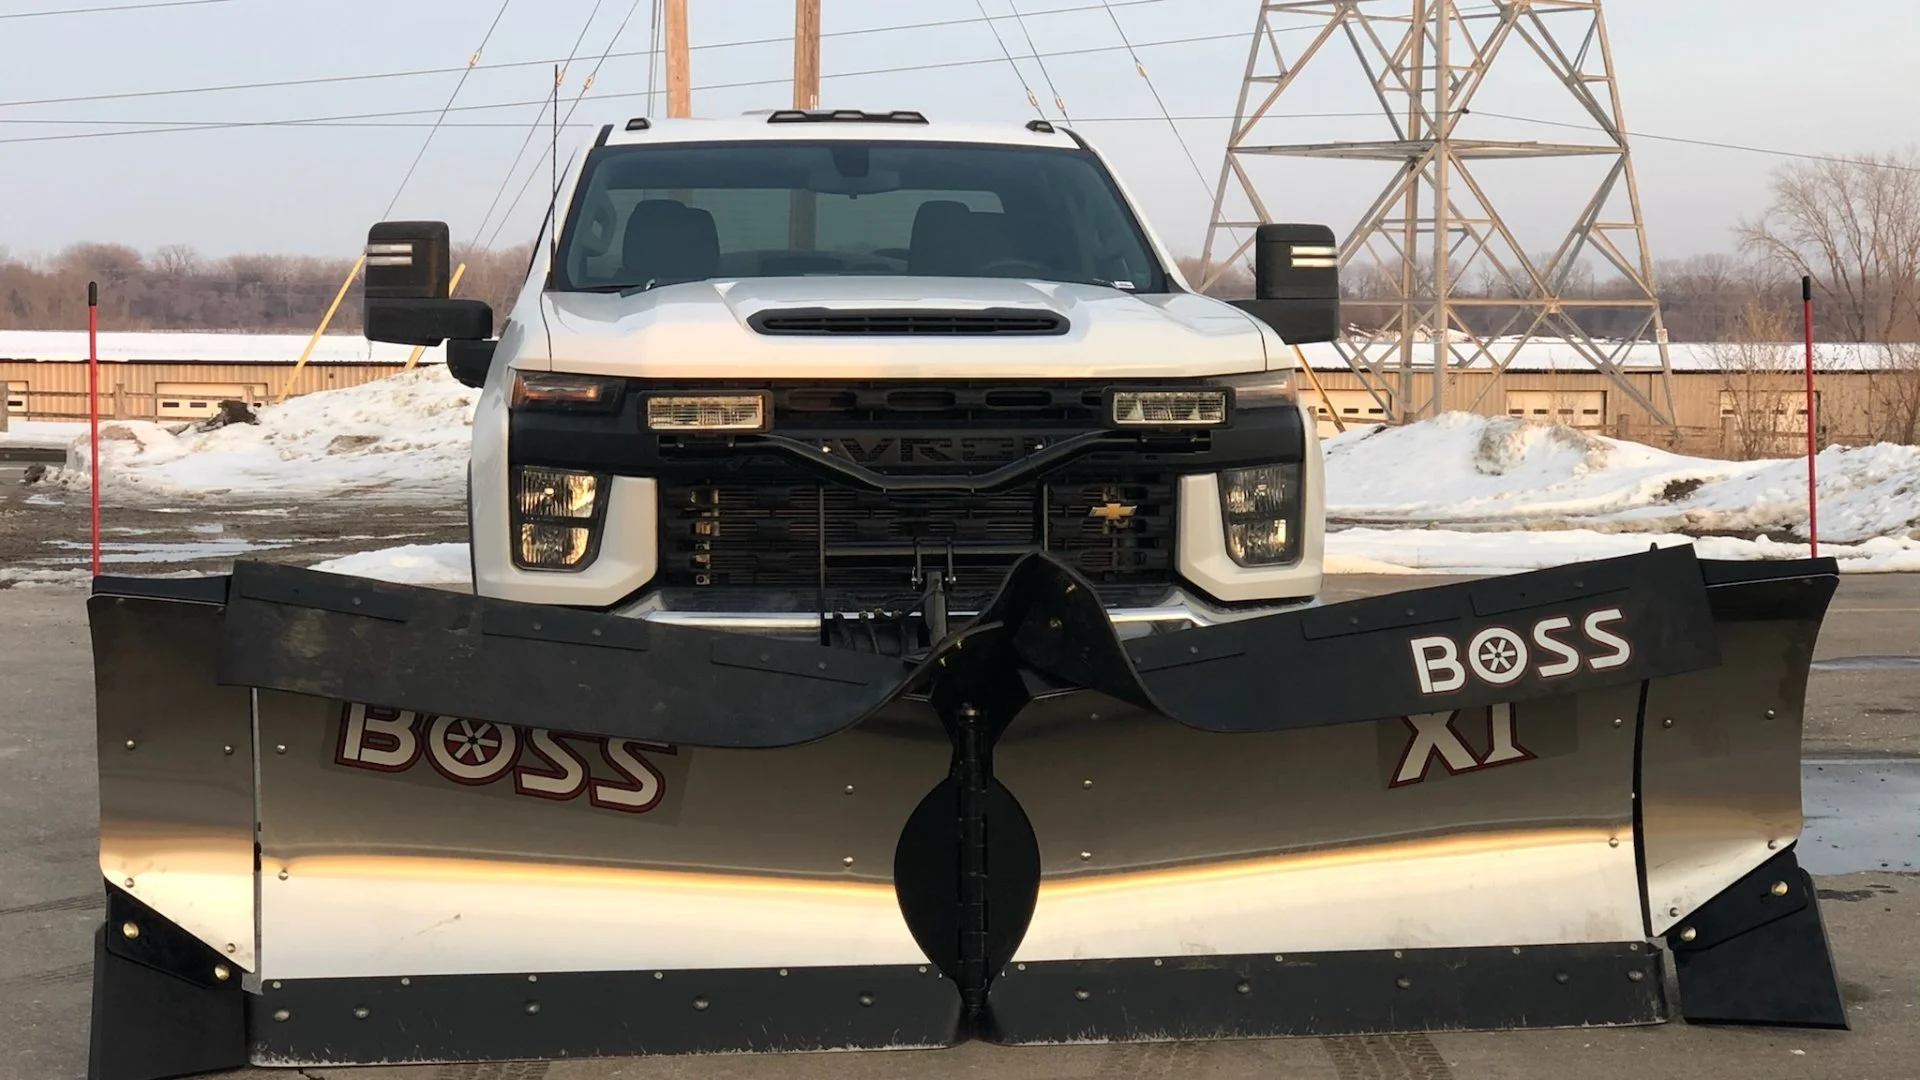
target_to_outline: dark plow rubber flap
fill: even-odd
[[[251,563],[218,580],[96,581],[96,640],[178,640],[191,677],[251,689],[255,787],[232,795],[258,817],[224,841],[256,867],[226,883],[237,911],[256,911],[261,989],[245,996],[247,1050],[255,1063],[316,1064],[941,1045],[974,1036],[1015,1043],[1654,1023],[1668,1018],[1658,935],[1687,944],[1681,988],[1712,1019],[1794,1022],[1792,1003],[1751,1003],[1743,986],[1800,979],[1772,961],[1775,940],[1801,969],[1827,952],[1813,902],[1750,911],[1740,892],[1752,872],[1802,888],[1787,860],[1798,831],[1797,742],[1810,644],[1836,580],[1833,562],[1705,563],[1681,547],[1122,640],[1086,580],[1044,554],[1017,563],[990,606],[913,665],[894,658]],[[184,805],[200,795],[205,732],[151,723],[131,692],[103,698],[102,739],[142,772],[142,806]],[[138,894],[210,949],[234,949],[159,886],[139,877]],[[100,1027],[138,1029],[137,981],[116,976]],[[1715,763],[1765,741],[1766,779]],[[95,670],[108,686],[147,670],[101,654]],[[1831,1016],[1831,993],[1815,985],[1799,994]],[[177,744],[179,768],[162,776],[149,765]],[[1642,822],[1642,760],[1658,814]]]
[[[1507,703],[1713,667],[1720,659],[1700,564],[1688,547],[1666,550],[1279,614],[1139,640],[1123,648],[1093,589],[1057,559],[1032,555],[1016,565],[987,611],[952,635],[910,675],[893,659],[757,636],[653,625],[641,620],[497,600],[265,564],[237,563],[228,599],[221,682],[504,723],[533,724],[557,714],[583,718],[583,733],[713,747],[766,748],[801,744],[846,728],[905,693],[931,693],[952,652],[985,635],[1010,639],[1009,659],[1067,689],[1093,690],[1211,732],[1257,732],[1365,721],[1419,712]]]
[[[841,730],[896,695],[903,670],[898,660],[761,637],[656,625],[640,620],[378,582],[276,565],[242,562],[235,565],[229,592],[220,679],[227,683],[491,722],[543,726],[562,715],[581,734],[653,740],[691,746],[769,748],[805,743]]]

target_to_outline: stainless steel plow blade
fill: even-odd
[[[940,1046],[976,1036],[1014,1043],[1650,1023],[1666,1019],[1670,964],[1687,1020],[1845,1026],[1811,882],[1798,868],[1800,712],[1813,641],[1836,579],[1832,561],[1725,565],[1677,549],[1121,642],[1084,581],[1042,555],[1017,566],[994,603],[919,663],[251,564],[196,582],[100,579],[93,597],[107,915],[96,950],[93,1075],[114,1080],[238,1067],[699,1052]]]

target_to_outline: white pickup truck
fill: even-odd
[[[1102,156],[1076,133],[1051,124],[933,124],[917,112],[787,111],[729,119],[610,123],[566,165],[524,286],[498,334],[486,303],[449,297],[448,227],[438,222],[381,222],[368,233],[365,327],[372,340],[447,345],[452,374],[484,391],[475,417],[468,498],[477,593],[911,655],[945,634],[948,619],[977,611],[1023,554],[1046,551],[1094,584],[1122,636],[1204,625],[1312,601],[1319,591],[1324,524],[1321,461],[1313,418],[1296,393],[1296,344],[1331,339],[1338,323],[1337,259],[1332,231],[1313,225],[1262,225],[1256,241],[1256,297],[1228,303],[1194,292]]]

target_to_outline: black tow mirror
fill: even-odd
[[[1255,298],[1230,302],[1270,325],[1287,343],[1296,345],[1337,340],[1340,324],[1339,252],[1334,232],[1326,226],[1307,224],[1267,224],[1258,227],[1255,239]]]
[[[376,223],[369,231],[365,255],[364,302],[364,333],[368,340],[407,345],[435,346],[447,341],[483,341],[493,336],[493,314],[489,305],[479,300],[450,298],[451,260],[449,228],[444,222],[399,221]]]

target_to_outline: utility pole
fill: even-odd
[[[1458,0],[1261,0],[1202,256],[1201,288],[1208,288],[1251,247],[1254,227],[1276,219],[1268,200],[1298,184],[1306,163],[1330,159],[1379,162],[1386,183],[1341,245],[1342,270],[1370,270],[1384,293],[1354,304],[1391,317],[1380,333],[1348,333],[1335,346],[1389,421],[1403,422],[1477,404],[1446,395],[1459,370],[1491,371],[1478,395],[1492,393],[1529,341],[1550,340],[1610,380],[1616,394],[1663,424],[1674,417],[1669,355],[1601,0],[1517,0],[1487,4]],[[1371,131],[1355,120],[1352,138],[1303,143],[1285,126],[1286,94],[1312,66],[1318,89],[1337,84],[1336,64],[1380,111]],[[1537,198],[1566,196],[1570,228],[1541,233],[1501,214],[1483,173],[1525,174],[1524,162],[1548,159],[1589,161],[1598,179],[1579,184],[1540,169],[1530,190]],[[1587,129],[1588,135],[1542,138],[1475,114],[1476,94],[1492,70],[1515,77],[1522,62],[1538,88],[1532,107],[1567,111],[1558,131]],[[1654,362],[1626,367],[1630,348]],[[1589,288],[1577,284],[1586,273],[1606,276]]]
[[[795,0],[794,64],[793,81],[793,107],[797,109],[814,109],[819,108],[821,0]]]
[[[795,109],[814,109],[819,107],[819,61],[821,0],[795,0],[794,58],[792,104]],[[817,198],[812,191],[796,190],[790,195],[789,246],[792,251],[810,251],[816,247]]]
[[[687,6],[688,0],[665,0],[665,46],[667,65],[667,82],[668,116],[672,118],[690,118],[690,81]]]

